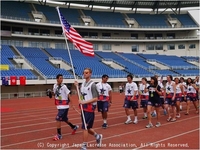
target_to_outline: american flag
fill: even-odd
[[[64,31],[63,31],[65,35],[68,39],[68,40],[72,42],[77,49],[82,53],[87,56],[94,56],[94,51],[92,43],[88,42],[82,38],[80,34],[71,26],[60,12],[58,8],[57,9],[61,22],[62,26]]]

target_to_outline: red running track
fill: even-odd
[[[145,127],[148,122],[149,121],[141,119],[143,116],[142,108],[138,109],[138,113],[139,123],[126,125],[123,123],[127,120],[123,107],[123,95],[119,95],[118,93],[113,93],[113,103],[110,109],[108,120],[109,127],[106,129],[101,129],[102,121],[100,113],[96,112],[96,116],[94,126],[95,132],[103,134],[103,140],[102,149],[199,149],[199,115],[195,114],[194,106],[191,104],[191,112],[188,116],[184,116],[185,104],[183,104],[183,111],[181,111],[181,118],[174,122],[166,122],[167,116],[161,115],[160,121],[162,126],[158,128],[154,127],[155,128],[146,129]],[[80,149],[80,145],[82,142],[82,131],[80,128],[75,135],[71,135],[71,129],[66,124],[62,123],[62,129],[63,139],[56,141],[51,140],[56,133],[55,117],[57,112],[53,99],[45,98],[30,98],[24,99],[1,100],[1,149],[64,149]],[[69,110],[69,117],[70,121],[75,124],[81,125],[80,115],[72,109]],[[90,136],[88,140],[88,149],[96,149],[95,140],[93,136]],[[74,101],[77,103],[77,97],[73,96]],[[157,120],[153,118],[153,125]],[[133,112],[131,111],[132,117],[133,119]]]

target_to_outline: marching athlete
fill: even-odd
[[[127,122],[126,120],[125,124],[130,124],[132,121],[130,115],[129,109],[132,108],[134,110],[134,114],[135,118],[133,123],[136,124],[138,123],[137,113],[138,103],[138,88],[136,83],[131,80],[133,80],[133,76],[130,74],[128,75],[127,76],[127,80],[128,82],[126,83],[125,90],[125,98],[123,107],[125,108],[125,112],[127,116]]]
[[[55,97],[55,105],[57,106],[58,112],[57,116],[56,117],[57,133],[53,140],[58,140],[62,138],[61,129],[61,122],[64,122],[68,124],[72,129],[72,134],[76,134],[75,133],[79,126],[78,125],[74,125],[70,122],[68,120],[69,102],[71,102],[71,103],[74,109],[74,107],[72,103],[72,99],[71,101],[69,101],[70,97],[70,92],[66,85],[62,83],[63,81],[63,75],[61,74],[59,74],[56,76],[57,82],[53,87],[53,94]]]
[[[160,80],[158,80],[158,76],[156,74],[155,78],[156,77],[158,81],[158,85],[162,88],[161,89],[162,94],[160,95],[161,103],[161,107],[162,105],[164,115],[167,115],[167,112],[165,108],[164,103],[166,95],[164,87],[162,81],[163,83],[163,77],[162,75]],[[155,111],[154,114],[156,115]]]
[[[109,76],[107,75],[103,75],[102,77],[102,81],[96,84],[97,90],[99,94],[98,100],[97,103],[98,108],[98,112],[101,112],[103,121],[102,129],[103,127],[104,129],[108,127],[107,120],[107,114],[108,110],[112,103],[112,90],[111,86],[107,83]]]
[[[197,98],[198,108],[199,106],[200,93],[200,85],[199,76],[197,76],[194,81],[195,84],[197,88],[196,93],[197,91]]]
[[[183,77],[180,78],[180,83],[181,83],[183,87],[183,91],[182,100],[180,102],[180,112],[182,109],[182,102],[184,102],[185,101],[186,103],[186,97],[185,97],[187,94],[187,85]]]
[[[101,147],[102,140],[103,136],[102,134],[98,134],[94,131],[93,126],[95,115],[95,111],[97,103],[98,97],[99,97],[96,85],[91,79],[92,71],[90,68],[85,68],[83,73],[84,79],[85,79],[81,85],[80,89],[81,95],[80,101],[79,99],[79,104],[82,105],[84,115],[85,119],[85,124],[83,118],[83,114],[81,115],[82,119],[83,138],[83,143],[81,149],[81,150],[85,150],[87,149],[87,145],[88,135],[89,134],[93,135],[95,138],[97,143],[97,147]],[[78,86],[78,82],[75,81],[75,85]],[[87,128],[86,130],[85,126],[86,124]]]
[[[141,101],[140,104],[143,109],[144,115],[143,119],[147,119],[147,104],[149,97],[149,92],[145,92],[145,89],[150,85],[147,83],[147,79],[146,78],[142,78],[141,84],[139,84],[139,97]]]
[[[166,109],[168,114],[168,118],[167,121],[172,121],[172,122],[176,121],[176,106],[175,108],[176,104],[175,98],[176,94],[176,87],[174,81],[172,81],[173,79],[171,75],[168,75],[167,77],[166,90],[165,88],[166,92],[165,106],[165,110]],[[169,107],[170,105],[172,109],[173,116],[171,118]]]
[[[146,128],[150,128],[153,127],[152,121],[151,120],[151,116],[152,118],[151,113],[152,107],[156,107],[155,108],[157,115],[157,122],[155,126],[158,127],[162,124],[159,122],[160,114],[159,110],[161,105],[161,101],[160,97],[161,93],[162,95],[161,88],[158,84],[158,81],[156,77],[151,77],[150,85],[145,89],[145,92],[149,92],[149,99],[147,105],[148,123],[149,122],[147,126],[146,124]]]
[[[177,113],[176,118],[180,118],[180,103],[182,100],[182,95],[184,95],[184,99],[186,98],[186,95],[184,94],[183,85],[180,83],[178,78],[176,78],[174,79],[176,90],[176,94],[175,98],[176,104],[176,111]]]
[[[187,94],[186,98],[187,102],[187,110],[185,114],[185,115],[189,115],[190,103],[192,101],[196,110],[197,115],[199,113],[197,105],[197,101],[196,92],[197,88],[195,84],[193,82],[191,78],[188,78],[186,84],[187,82]]]

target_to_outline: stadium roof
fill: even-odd
[[[138,1],[132,0],[75,0],[71,1],[67,0],[65,1],[61,1],[59,2],[64,2],[70,4],[70,3],[83,4],[90,6],[107,6],[111,8],[119,7],[130,8],[147,8],[155,10],[155,9],[164,8],[174,8],[179,9],[177,8],[192,7],[198,7],[199,5],[199,0],[182,1],[178,0],[159,0],[155,1],[149,0],[142,0]]]

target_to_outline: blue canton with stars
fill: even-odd
[[[65,27],[68,32],[70,31],[70,28],[71,26],[60,12],[59,12],[61,19],[62,23]]]

